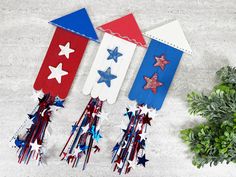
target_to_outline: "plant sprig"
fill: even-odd
[[[192,159],[193,164],[199,168],[204,166],[205,164],[216,165],[225,161],[227,163],[232,162],[236,162],[236,68],[228,66],[220,69],[216,74],[220,81],[220,83],[215,86],[209,95],[206,95],[193,92],[187,95],[187,99],[189,107],[189,113],[193,115],[197,115],[202,117],[206,119],[206,122],[198,125],[192,128],[186,129],[180,132],[182,140],[189,146],[191,151],[194,153],[193,160]]]

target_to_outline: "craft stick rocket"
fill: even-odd
[[[156,110],[160,109],[163,103],[181,58],[184,52],[191,54],[191,49],[187,41],[180,25],[178,21],[174,21],[144,33],[147,37],[151,38],[151,41],[132,87],[129,94],[129,100],[137,100],[137,104],[129,107],[125,115],[129,118],[130,122],[125,130],[123,136],[113,149],[113,157],[112,161],[115,165],[114,170],[118,170],[119,174],[124,170],[125,173],[130,172],[131,168],[135,168],[136,165],[141,165],[145,167],[145,163],[148,161],[145,154],[145,149],[147,130],[147,126],[152,124],[149,122],[156,116]]]
[[[89,161],[90,155],[93,148],[95,153],[100,150],[97,144],[100,138],[102,138],[100,131],[100,120],[107,118],[107,113],[101,110],[103,103],[106,99],[109,104],[113,104],[116,100],[126,73],[135,50],[136,46],[141,46],[145,47],[146,45],[141,32],[137,24],[133,15],[130,14],[99,27],[97,28],[105,33],[93,63],[87,79],[83,88],[83,93],[87,95],[90,94],[92,98],[89,102],[80,118],[72,127],[70,135],[60,155],[62,159],[72,164],[72,167],[76,167],[80,159],[84,158],[83,170]]]
[[[57,110],[57,107],[64,107],[63,104],[64,100],[68,94],[87,45],[89,39],[98,42],[98,38],[85,8],[79,10],[49,22],[54,25],[56,29],[38,75],[34,84],[34,90],[41,90],[44,94],[42,98],[40,97],[40,93],[35,95],[39,97],[39,103],[24,123],[18,130],[13,137],[16,147],[19,148],[18,163],[23,162],[27,164],[31,158],[36,159],[41,164],[45,150],[45,144],[44,140],[49,122],[50,122],[53,111]]]

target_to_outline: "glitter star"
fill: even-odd
[[[166,60],[164,55],[161,55],[161,57],[155,57],[156,63],[155,62],[154,67],[158,67],[159,66],[163,71],[165,69],[165,65],[171,63],[167,60]]]
[[[159,82],[158,83],[157,77],[157,73],[156,73],[151,77],[153,78],[149,78],[145,76],[144,75],[145,82],[146,80],[146,85],[144,87],[145,90],[150,89],[151,89],[151,91],[155,94],[156,94],[156,90],[158,86],[159,87],[163,85],[163,83]]]
[[[114,78],[118,78],[116,77],[118,76],[111,74],[111,69],[109,66],[108,69],[105,71],[98,70],[99,75],[101,76],[99,80],[96,82],[99,83],[105,82],[105,83],[109,88],[111,85],[111,80],[116,79]]]
[[[107,50],[109,54],[108,59],[107,57],[108,60],[113,59],[117,64],[118,57],[122,56],[124,54],[119,53],[118,51],[118,47],[114,47],[116,48],[114,50],[108,49]]]

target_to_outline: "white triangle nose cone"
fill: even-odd
[[[192,51],[188,42],[181,27],[181,26],[177,20],[176,20],[169,23],[151,30],[144,33],[144,35],[153,39],[159,41],[163,43],[171,46],[177,49],[187,53],[191,55]]]

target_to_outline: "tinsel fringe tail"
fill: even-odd
[[[130,172],[131,168],[133,168],[133,169],[138,165],[143,165],[145,168],[145,163],[148,161],[145,156],[145,150],[147,126],[152,124],[150,124],[151,119],[149,115],[147,107],[142,105],[135,105],[137,106],[131,108],[127,108],[127,112],[125,114],[129,119],[129,123],[126,129],[123,129],[124,134],[120,141],[114,146],[113,151],[112,150],[113,154],[112,162],[114,165],[114,171],[116,171],[117,170],[120,175],[123,171],[125,174]]]
[[[102,109],[103,102],[101,101],[97,98],[91,98],[84,111],[78,121],[73,125],[72,124],[72,129],[69,137],[65,145],[60,154],[61,160],[65,160],[68,164],[72,164],[72,168],[77,166],[79,161],[83,158],[84,159],[83,166],[83,171],[85,168],[89,161],[92,149],[94,149],[94,153],[95,153],[101,149],[96,145],[94,145],[95,141],[98,143],[99,139],[103,137],[100,135],[100,131],[99,118],[98,113],[100,113]]]
[[[45,148],[43,147],[45,134],[48,124],[49,124],[52,113],[52,109],[50,109],[54,106],[59,107],[63,107],[63,101],[50,95],[51,94],[46,94],[42,97],[44,98],[39,98],[39,103],[31,114],[28,114],[28,118],[24,123],[18,130],[13,137],[15,146],[16,147],[18,148],[18,162],[20,163],[25,162],[23,163],[28,164],[31,158],[33,158],[38,161],[39,165],[42,161],[42,158],[44,154]]]

